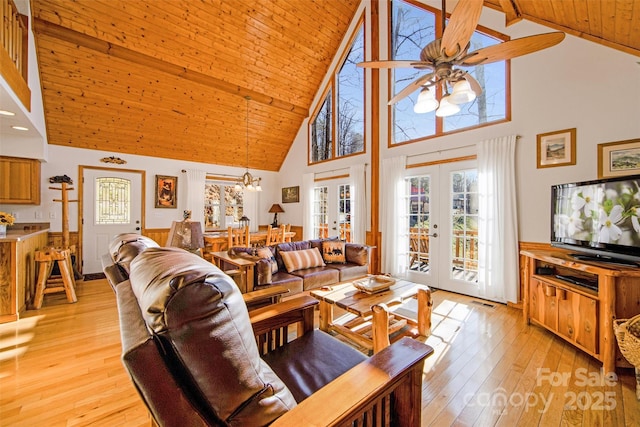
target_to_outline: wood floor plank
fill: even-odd
[[[476,425],[481,426],[640,426],[640,406],[635,396],[635,380],[632,370],[618,370],[619,378],[611,385],[585,384],[580,374],[596,375],[601,366],[596,360],[540,327],[523,323],[521,311],[501,304],[490,307],[474,303],[473,298],[438,290],[434,295],[433,332],[425,341],[436,350],[424,365],[422,426]],[[78,303],[68,304],[63,294],[46,295],[42,309],[29,312],[17,322],[0,325],[0,426],[149,426],[150,417],[119,360],[121,350],[118,318],[114,294],[105,279],[88,282],[79,281],[77,287]],[[614,400],[615,408],[595,408],[583,404],[590,398],[592,402],[607,391]],[[548,375],[568,375],[567,383],[551,384]],[[571,408],[569,397],[581,395],[583,400]],[[547,413],[541,399],[551,400]]]

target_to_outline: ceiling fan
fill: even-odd
[[[415,113],[424,113],[438,109],[435,115],[446,116],[457,113],[460,109],[459,104],[470,102],[482,93],[482,88],[475,78],[466,71],[457,67],[470,67],[509,59],[527,54],[556,45],[564,39],[565,34],[561,32],[554,32],[515,39],[469,52],[471,38],[479,20],[483,5],[481,0],[460,0],[451,14],[448,24],[445,29],[446,0],[442,0],[442,20],[443,36],[430,43],[422,49],[419,60],[403,60],[371,61],[359,63],[358,66],[368,68],[413,68],[430,72],[417,78],[398,93],[389,101],[389,105],[393,105],[408,96],[418,88],[422,88],[414,108]],[[435,90],[438,85],[442,85],[443,95],[439,103],[437,100]]]

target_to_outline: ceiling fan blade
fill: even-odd
[[[435,73],[429,73],[419,77],[412,82],[408,85],[401,91],[392,98],[388,103],[388,105],[392,105],[398,102],[406,97],[423,85],[435,75]]]
[[[362,62],[357,64],[358,67],[369,68],[405,68],[428,69],[432,69],[434,68],[432,64],[428,62],[424,62],[419,60],[389,60],[385,61],[372,61]]]
[[[441,46],[442,51],[447,56],[453,56],[460,50],[464,49],[467,45],[476,28],[478,22],[482,11],[483,2],[478,0],[460,0],[455,7],[451,15],[442,37]]]
[[[561,32],[552,32],[543,34],[525,37],[509,41],[480,49],[470,54],[471,56],[467,58],[459,65],[467,66],[471,66],[505,60],[524,55],[553,46],[561,42],[564,38],[565,34]]]
[[[471,88],[478,98],[482,93],[484,91],[476,79],[468,73],[467,72],[464,76],[465,80],[466,80],[470,83]]]

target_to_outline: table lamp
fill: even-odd
[[[284,211],[282,207],[278,204],[273,204],[269,210],[268,212],[270,213],[274,213],[274,220],[272,224],[271,223],[272,227],[278,227],[278,223],[277,216],[278,213],[284,213]]]
[[[205,247],[201,224],[199,221],[191,221],[187,219],[183,221],[173,221],[170,230],[166,246],[174,247],[178,247],[194,253],[199,253],[201,248]]]

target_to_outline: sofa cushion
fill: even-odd
[[[295,271],[315,267],[324,267],[325,264],[320,253],[316,247],[311,249],[307,249],[294,251],[283,251],[281,254],[287,272],[291,273]]]
[[[314,330],[294,340],[287,345],[265,355],[264,359],[287,385],[298,403],[318,390],[359,363],[367,359],[367,357],[350,346],[346,346],[338,340],[319,330]]]
[[[116,264],[121,268],[127,276],[130,272],[130,264],[132,260],[142,252],[148,248],[160,246],[152,239],[135,233],[123,233],[114,237],[109,244],[109,252],[115,264]]]
[[[267,260],[268,263],[271,268],[271,273],[274,274],[278,272],[278,266],[273,253],[269,247],[256,248],[256,255],[258,258]]]
[[[323,259],[327,264],[332,263],[345,263],[346,259],[345,254],[345,242],[338,240],[327,240],[322,243],[322,253]]]
[[[360,266],[364,266],[368,265],[369,259],[369,247],[365,245],[352,243],[347,243],[345,246],[345,250],[346,262],[355,264]]]
[[[316,267],[294,271],[292,274],[301,277],[303,281],[303,286],[304,290],[308,290],[317,288],[323,286],[335,284],[339,281],[339,274],[338,270],[332,268],[328,267]]]
[[[347,263],[343,264],[334,263],[332,264],[327,264],[327,268],[336,269],[339,273],[339,282],[365,277],[368,273],[368,265],[359,265],[351,263]]]
[[[149,248],[132,261],[130,281],[147,327],[154,336],[174,375],[195,401],[204,402],[201,407],[212,407],[216,414],[206,414],[212,424],[217,424],[216,417],[231,425],[265,425],[296,405],[295,400],[285,385],[259,356],[247,309],[240,292],[232,279],[212,264],[194,254],[175,248]]]

